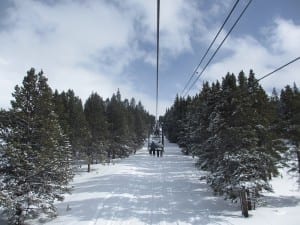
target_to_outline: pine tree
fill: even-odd
[[[56,114],[58,115],[59,122],[64,132],[68,137],[70,141],[71,147],[72,147],[73,157],[80,159],[82,155],[86,153],[89,139],[91,135],[88,126],[85,116],[81,99],[75,95],[74,90],[68,90],[67,92],[63,92],[60,94],[56,90],[53,97],[53,100]]]
[[[56,114],[54,112],[54,107],[52,103],[52,92],[47,83],[47,79],[42,72],[35,74],[35,70],[31,69],[24,78],[22,86],[16,86],[13,94],[12,109],[10,113],[11,120],[6,129],[1,131],[1,137],[4,141],[2,162],[0,171],[3,178],[2,183],[1,192],[4,196],[4,200],[2,203],[8,214],[10,219],[10,224],[23,224],[26,217],[40,210],[45,213],[51,215],[55,214],[54,200],[62,200],[64,192],[69,191],[68,183],[72,177],[71,162],[71,152],[69,142],[60,128]]]
[[[273,134],[275,129],[271,126],[273,121],[276,121],[276,107],[271,107],[273,106],[265,92],[256,80],[254,72],[251,70],[247,78],[242,70],[237,79],[234,74],[228,73],[223,79],[221,85],[218,81],[210,85],[208,82],[204,83],[200,93],[191,99],[191,103],[183,105],[189,101],[181,99],[177,96],[173,105],[167,111],[164,118],[166,128],[171,138],[182,146],[190,148],[193,154],[199,157],[197,164],[201,169],[208,171],[207,181],[216,193],[224,195],[228,198],[234,200],[240,197],[244,216],[248,215],[248,209],[252,208],[254,202],[249,200],[250,194],[258,195],[261,190],[271,190],[268,180],[277,175],[277,169],[276,164],[280,159],[277,136]]]
[[[227,75],[224,79],[222,85],[222,97],[216,108],[219,122],[215,126],[217,131],[212,133],[212,137],[214,137],[213,148],[218,151],[215,163],[209,181],[216,192],[227,194],[232,199],[239,197],[241,193],[258,193],[263,189],[270,191],[271,189],[268,181],[273,175],[277,175],[276,161],[279,157],[278,153],[272,143],[272,136],[269,135],[269,127],[270,127],[268,110],[264,109],[268,106],[268,97],[263,90],[258,84],[252,71],[250,72],[246,87],[246,80],[241,73],[239,77],[239,86],[237,86],[234,75]],[[251,210],[251,204],[248,204]]]
[[[282,121],[282,132],[284,137],[291,141],[291,142],[295,147],[295,151],[294,151],[296,160],[294,160],[298,163],[293,164],[291,170],[297,170],[300,174],[300,94],[298,89],[296,85],[294,83],[294,87],[286,86],[284,90],[282,90],[280,98],[280,117]]]
[[[182,141],[184,140],[179,140],[183,132],[183,126],[182,128],[184,117],[185,119],[188,103],[185,99],[176,95],[173,106],[168,110],[167,110],[166,114],[164,118],[164,123],[166,123],[165,127],[166,129],[166,134],[170,142],[178,143],[182,148],[184,144]]]
[[[117,157],[127,156],[128,154],[125,150],[126,140],[129,134],[128,123],[123,105],[122,105],[120,92],[118,91],[116,95],[114,93],[110,100],[107,106],[107,110],[106,113],[108,121],[109,126],[110,142],[110,157],[113,159]]]
[[[85,117],[87,121],[88,127],[91,134],[91,137],[89,141],[89,146],[86,153],[88,157],[89,165],[93,162],[93,159],[99,159],[102,161],[107,158],[107,154],[108,148],[107,149],[108,141],[108,128],[107,119],[105,115],[105,105],[103,99],[96,93],[92,93],[86,101],[84,107],[84,111]],[[90,166],[88,166],[88,171],[90,170]]]

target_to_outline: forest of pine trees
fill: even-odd
[[[169,140],[179,144],[184,153],[196,156],[198,160],[197,164],[199,168],[208,172],[206,177],[204,177],[215,193],[234,200],[240,199],[243,215],[248,217],[248,210],[255,208],[255,201],[263,190],[271,191],[272,189],[269,183],[270,179],[278,174],[278,167],[287,148],[285,147],[286,141],[295,146],[295,150],[292,155],[297,163],[291,164],[292,170],[300,171],[300,92],[295,84],[294,87],[286,86],[278,96],[275,89],[270,97],[257,81],[252,70],[247,77],[242,70],[238,76],[228,73],[221,82],[217,81],[211,84],[207,82],[203,84],[201,91],[196,96],[184,98],[177,96],[173,105],[167,110],[163,119],[165,132]]]
[[[63,200],[63,194],[72,191],[69,183],[79,162],[85,162],[89,172],[93,163],[110,162],[112,159],[126,157],[140,149],[156,119],[148,113],[140,102],[136,103],[135,98],[122,100],[119,90],[108,99],[104,99],[94,91],[83,104],[80,98],[71,90],[60,92],[52,91],[42,71],[38,73],[32,68],[24,78],[22,85],[15,87],[10,110],[0,110],[0,206],[4,208],[11,224],[24,224],[24,219],[44,213],[55,217],[54,200]],[[289,164],[291,171],[300,172],[300,92],[297,86],[286,86],[278,95],[275,89],[269,96],[256,79],[252,70],[247,77],[242,70],[238,76],[228,73],[222,80],[211,83],[205,82],[199,94],[185,98],[177,96],[173,104],[162,118],[163,128],[169,140],[179,144],[184,153],[197,157],[197,166],[201,169],[207,171],[207,176],[203,177],[216,193],[234,201],[240,199],[243,215],[248,217],[248,210],[254,209],[256,201],[263,190],[272,191],[269,180],[278,175],[278,167],[285,162],[284,156],[288,153],[292,160]],[[294,148],[286,148],[287,144]]]
[[[42,71],[38,73],[33,68],[27,72],[21,86],[16,85],[10,110],[0,110],[0,204],[5,210],[11,224],[24,224],[24,219],[41,213],[45,213],[51,216],[55,216],[54,200],[63,200],[63,194],[71,190],[69,184],[72,178],[76,162],[85,160],[88,164],[88,173],[92,163],[103,162],[108,162],[112,159],[119,157],[126,157],[136,151],[143,143],[148,133],[150,125],[154,123],[154,117],[149,115],[145,110],[141,102],[136,103],[135,98],[122,100],[119,90],[109,99],[105,100],[96,93],[92,93],[83,105],[81,99],[71,90],[64,92],[52,91]]]

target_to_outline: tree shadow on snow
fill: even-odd
[[[300,204],[300,198],[298,198],[294,196],[265,196],[264,199],[266,208],[267,207],[277,208],[286,207],[294,207]]]
[[[51,222],[57,224],[65,218],[74,218],[78,221],[84,221],[88,222],[92,220],[97,224],[106,224],[108,220],[113,224],[119,224],[123,222],[130,225],[130,221],[134,221],[134,224],[151,224],[170,223],[199,225],[204,224],[215,224],[226,222],[226,217],[241,217],[239,206],[230,203],[217,196],[213,196],[212,192],[205,182],[199,180],[199,172],[194,166],[193,161],[190,156],[183,156],[177,147],[167,148],[164,156],[160,158],[148,155],[147,151],[142,151],[128,158],[123,160],[119,164],[125,169],[108,175],[99,175],[77,184],[72,195],[67,197],[65,201],[60,203],[56,204],[59,213],[59,217]],[[70,210],[66,210],[69,206]]]
[[[5,220],[1,218],[3,215],[0,214],[0,223],[2,225],[7,225],[7,220]]]

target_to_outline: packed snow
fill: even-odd
[[[106,225],[175,224],[183,225],[188,224],[200,225],[213,224],[230,224],[245,225],[250,224],[295,225],[300,223],[300,194],[297,179],[287,174],[287,169],[282,169],[282,176],[274,179],[272,183],[275,193],[266,193],[261,204],[255,211],[250,211],[250,218],[242,217],[239,204],[232,203],[219,196],[214,196],[211,190],[204,180],[198,179],[205,174],[194,167],[195,160],[190,156],[182,155],[180,148],[176,144],[166,143],[164,157],[149,156],[146,146],[135,154],[125,159],[115,161],[112,165],[92,165],[92,173],[81,172],[76,175],[72,184],[74,188],[72,195],[66,195],[64,203],[59,201],[56,205],[58,209],[58,217],[54,219],[42,218],[29,221],[29,224],[37,225],[41,224],[50,225]],[[0,220],[1,224],[5,223]]]

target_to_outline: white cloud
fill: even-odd
[[[105,98],[109,96],[119,88],[124,99],[134,97],[142,102],[151,113],[155,113],[155,95],[149,96],[143,90],[139,91],[138,85],[126,69],[141,60],[154,67],[156,63],[155,47],[156,43],[156,1],[127,0],[123,1],[116,0],[86,1],[55,1],[48,5],[43,1],[28,0],[23,1],[14,0],[14,7],[10,9],[6,17],[1,19],[6,26],[0,29],[0,107],[8,107],[11,94],[15,85],[20,84],[27,70],[34,66],[37,70],[43,69],[52,88],[61,90],[73,89],[84,101],[92,91],[96,91]],[[214,80],[219,79],[229,71],[237,74],[242,68],[246,73],[251,67],[257,73],[257,77],[270,71],[297,56],[300,51],[298,42],[300,30],[299,26],[291,20],[277,19],[272,26],[265,30],[266,46],[258,38],[250,36],[231,37],[220,51],[229,55],[213,63],[203,75],[204,79]],[[195,44],[207,44],[215,33],[222,16],[233,3],[229,0],[220,6],[214,1],[207,11],[202,8],[203,4],[196,0],[163,0],[161,4],[161,62],[164,69],[172,60],[184,53],[190,53],[195,51]],[[299,83],[299,61],[284,70],[281,74],[288,74],[288,77],[276,75],[269,79],[265,79],[263,83],[266,87],[277,86],[295,81]],[[172,103],[160,98],[160,114],[164,113],[164,106]],[[215,20],[208,22],[211,14]]]
[[[273,25],[264,29],[264,39],[267,44],[260,41],[257,37],[246,35],[239,37],[231,37],[225,42],[224,46],[219,53],[227,54],[217,61],[213,61],[203,75],[200,80],[207,80],[212,82],[217,80],[221,80],[221,77],[225,76],[227,72],[233,73],[237,75],[242,69],[247,75],[252,68],[256,74],[256,77],[259,78],[274,70],[279,67],[295,58],[300,56],[300,47],[299,43],[300,37],[300,25],[296,25],[292,20],[285,20],[281,18],[275,20]],[[274,88],[281,89],[288,84],[293,84],[293,81],[300,85],[300,78],[299,74],[300,70],[300,60],[280,71],[275,73],[271,76],[261,81],[261,83],[269,93]],[[202,86],[202,82],[198,82],[198,86],[193,90],[198,89]]]
[[[182,0],[165,0],[161,1],[160,12],[160,46],[163,57],[175,57],[184,52],[192,51],[192,41],[195,25],[195,24],[200,25],[202,19],[202,15],[199,11],[195,0],[186,1]],[[143,40],[154,45],[156,44],[156,6],[155,1],[150,1],[130,0],[131,6],[134,5],[132,13],[134,13],[141,23],[142,24],[141,28],[144,31]]]
[[[15,85],[20,84],[30,67],[34,67],[38,70],[43,69],[52,88],[61,90],[74,89],[75,93],[85,100],[92,91],[96,91],[105,98],[109,96],[119,88],[124,97],[129,98],[134,95],[137,99],[141,99],[149,110],[154,114],[154,97],[136,91],[135,85],[125,71],[127,67],[137,60],[141,60],[154,66],[155,60],[156,8],[155,2],[151,1],[129,0],[120,2],[116,1],[59,1],[48,4],[44,1],[20,1],[16,0],[13,7],[8,10],[7,18],[3,18],[3,22],[6,26],[0,31],[0,69],[1,91],[0,106],[7,108],[9,104],[9,99]],[[184,52],[192,50],[191,37],[193,25],[199,16],[193,6],[196,1],[170,0],[161,1],[161,39],[162,61],[167,62],[166,57],[175,57]],[[143,49],[145,44],[151,47],[150,51]]]
[[[224,12],[225,11],[229,8],[232,7],[233,3],[233,1],[232,0],[228,0],[218,1],[219,0],[214,1],[210,0],[212,3],[209,9],[208,8],[208,12],[207,14],[211,16],[215,16],[216,17],[220,15],[220,13]],[[206,4],[208,3],[206,2],[205,2]]]
[[[270,41],[272,43],[270,43],[272,47],[275,52],[279,52],[281,54],[286,54],[290,55],[299,56],[300,54],[300,46],[299,42],[300,38],[300,25],[296,25],[292,20],[285,20],[281,18],[277,18],[275,21],[275,25],[271,31],[270,29],[269,35],[271,36]]]

